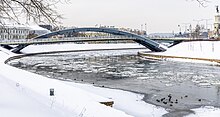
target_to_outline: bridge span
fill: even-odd
[[[124,31],[116,30],[118,29],[106,28],[73,28],[71,29],[67,29],[54,32],[42,35],[32,39],[32,40],[39,39],[45,40],[54,36],[58,35],[62,35],[70,33],[87,32],[101,32],[110,34],[118,36],[123,36],[140,44],[144,46],[152,51],[157,52],[166,51],[166,47],[157,42],[145,37],[143,37],[139,35]],[[23,49],[28,46],[33,44],[35,43],[22,43],[24,44],[20,44],[16,47],[12,49],[12,52],[18,53]],[[63,41],[65,40],[60,40],[62,41],[57,41],[58,44]],[[50,42],[44,42],[47,43],[52,43]],[[118,39],[113,39],[116,40],[120,40]],[[2,45],[6,46],[7,44],[6,45],[2,44]]]
[[[27,44],[31,45],[38,44],[45,44],[60,43],[77,42],[83,42],[100,41],[120,41],[131,40],[135,39],[131,37],[119,36],[109,36],[105,37],[74,37],[58,38],[44,38],[28,39],[20,39],[6,40],[2,40],[0,41],[0,45],[22,45]]]

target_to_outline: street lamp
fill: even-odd
[[[141,24],[141,31],[143,31],[143,24]]]
[[[145,28],[146,34],[147,36],[147,23],[145,23]]]
[[[178,25],[179,29],[179,35],[181,35],[181,27],[182,26]]]
[[[208,21],[213,20],[211,19],[203,19],[201,20],[205,20],[206,24],[206,29],[208,32]]]

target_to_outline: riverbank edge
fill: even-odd
[[[200,61],[204,61],[213,63],[217,63],[220,64],[220,59],[214,59],[202,58],[190,57],[178,56],[164,55],[156,53],[148,52],[150,53],[144,52],[138,52],[138,55],[141,57],[154,60],[159,60],[174,59],[178,59],[189,60]]]

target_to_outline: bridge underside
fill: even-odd
[[[71,29],[67,29],[50,33],[39,36],[33,39],[42,38],[47,38],[58,35],[62,35],[70,33],[87,32],[100,32],[107,33],[115,35],[125,36],[128,37],[133,38],[132,40],[142,45],[151,50],[151,51],[158,52],[166,51],[166,47],[165,47],[159,43],[148,38],[144,37],[128,32],[118,30],[114,29],[106,28],[75,28]],[[12,52],[16,53],[20,53],[21,50],[30,45],[31,44],[22,44],[20,45],[19,45],[12,50]]]

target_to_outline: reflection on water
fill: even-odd
[[[155,99],[170,94],[174,95],[174,97],[179,98],[185,95],[189,96],[180,106],[175,108],[190,108],[189,104],[190,105],[212,105],[219,106],[220,102],[219,101],[220,89],[218,85],[220,84],[220,67],[218,66],[204,64],[192,63],[179,62],[165,61],[158,61],[146,60],[137,56],[137,50],[131,50],[127,51],[109,51],[87,52],[68,53],[62,54],[56,54],[40,55],[29,57],[22,58],[18,60],[14,60],[9,63],[10,65],[36,73],[52,78],[64,80],[66,79],[81,82],[93,83],[97,85],[104,85],[108,87],[114,88],[118,88],[148,94],[149,97],[144,100],[155,104]],[[203,99],[203,102],[197,102],[197,99]]]

